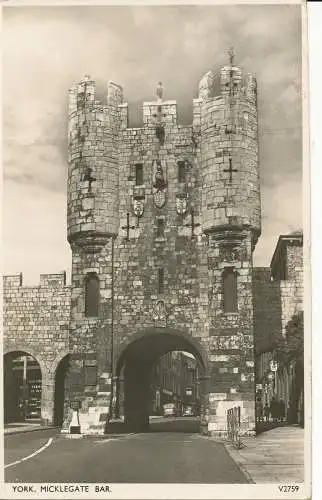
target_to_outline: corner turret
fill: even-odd
[[[116,235],[118,231],[118,187],[117,148],[118,132],[120,125],[120,111],[118,107],[123,101],[123,92],[121,87],[113,82],[108,83],[106,104],[102,104],[95,99],[95,82],[88,75],[77,85],[69,91],[69,117],[68,136],[69,158],[68,181],[68,241],[82,247],[87,251],[92,252],[99,251],[106,243],[109,238]]]
[[[230,64],[221,68],[220,73],[220,96],[213,96],[214,78],[213,72],[208,72],[201,80],[199,87],[201,154],[203,185],[202,207],[203,231],[208,234],[223,230],[250,230],[252,234],[252,247],[254,247],[261,231],[260,195],[259,180],[257,116],[256,91],[256,78],[252,75],[248,75],[245,79],[240,68],[232,63],[232,57],[230,57]]]

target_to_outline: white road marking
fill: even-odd
[[[122,438],[113,438],[111,439],[103,439],[95,441],[94,442],[94,443],[103,444],[108,443],[112,441],[117,441],[121,439]]]
[[[95,441],[94,442],[94,443],[98,443],[100,444],[109,442],[114,441],[124,440],[134,435],[134,433],[130,433],[125,435],[113,438],[103,438],[99,440]]]
[[[36,451],[28,456],[16,461],[11,463],[4,466],[4,468],[7,468],[16,465],[33,457],[45,450],[46,448],[50,446],[53,440],[53,437],[52,437],[50,438],[49,438],[46,444]]]

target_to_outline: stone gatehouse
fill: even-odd
[[[253,268],[253,252],[261,232],[260,184],[259,178],[256,81],[253,75],[245,75],[231,62],[220,69],[219,78],[209,71],[200,81],[198,98],[193,100],[193,123],[189,126],[178,125],[176,101],[164,100],[162,86],[157,87],[157,100],[143,103],[143,127],[128,128],[128,112],[121,87],[112,82],[108,83],[106,101],[102,103],[95,99],[95,82],[87,77],[69,92],[68,237],[72,251],[72,286],[66,286],[64,275],[42,275],[39,287],[24,287],[20,276],[7,276],[4,281],[5,327],[4,352],[29,352],[39,361],[42,371],[42,419],[51,423],[65,400],[65,428],[71,420],[70,406],[78,404],[81,433],[104,433],[106,416],[113,405],[117,414],[122,399],[125,422],[133,430],[144,430],[148,423],[148,379],[154,362],[169,351],[188,351],[198,360],[200,368],[202,421],[210,433],[223,437],[227,431],[226,411],[233,406],[241,406],[242,432],[253,433],[255,423],[255,367],[254,340],[259,333],[265,308],[255,306],[258,280],[263,280],[263,273]],[[278,311],[280,296],[275,296],[274,302]],[[264,303],[269,297],[262,294]]]

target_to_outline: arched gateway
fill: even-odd
[[[207,402],[207,386],[204,382],[209,379],[209,366],[207,354],[204,350],[199,342],[195,339],[184,333],[173,329],[151,328],[137,334],[131,342],[121,347],[120,353],[116,367],[116,405],[118,405],[121,394],[124,399],[124,421],[127,428],[132,431],[143,431],[147,429],[149,422],[150,384],[151,371],[157,360],[166,354],[172,351],[183,351],[188,352],[194,356],[199,366],[199,378],[201,393],[201,404],[203,408]],[[121,384],[118,382],[122,380]]]

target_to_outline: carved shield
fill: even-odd
[[[141,217],[143,215],[144,211],[144,198],[141,197],[140,199],[139,197],[133,199],[133,209],[134,213],[137,217]]]
[[[166,326],[167,314],[165,305],[163,301],[158,301],[155,306],[154,309],[153,313],[153,317],[155,321],[156,326],[160,326],[161,327]]]
[[[187,211],[187,200],[186,196],[178,195],[176,197],[176,209],[178,214],[182,215],[186,213]]]
[[[162,208],[165,204],[166,200],[166,195],[165,190],[155,190],[154,193],[154,200],[155,204],[158,208]]]

